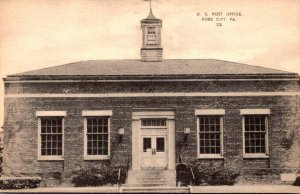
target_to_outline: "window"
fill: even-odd
[[[108,141],[109,137],[108,128],[108,117],[94,117],[90,118],[86,118],[87,120],[87,154],[90,155],[102,155],[107,156],[108,154]]]
[[[147,149],[151,149],[151,138],[149,137],[145,137],[147,138],[143,138],[143,152],[147,152]]]
[[[163,137],[157,137],[156,140],[156,151],[159,152],[165,152],[165,138]]]
[[[155,119],[142,119],[142,126],[154,127],[155,126],[166,126],[166,119],[162,119],[159,118]]]
[[[219,116],[199,116],[199,154],[202,155],[211,155],[209,154],[216,155],[221,155],[221,117]]]
[[[148,27],[147,40],[147,44],[156,44],[156,32],[154,27]]]
[[[198,136],[197,143],[198,157],[201,158],[222,158],[223,149],[222,145],[223,139],[223,115],[225,114],[225,110],[223,109],[200,109],[195,111],[195,113],[197,117],[197,127],[198,133],[197,138]]]
[[[41,160],[61,160],[63,159],[64,137],[64,117],[67,114],[63,111],[39,111],[37,112],[38,120],[38,159]]]
[[[113,113],[110,111],[84,111],[83,110],[85,135],[84,140],[84,159],[88,160],[109,159],[110,153],[110,117]]]
[[[50,118],[40,118],[41,122],[41,134],[40,132],[41,140],[41,156],[61,156],[62,154],[62,141],[63,137],[62,130],[62,125],[63,119],[61,118],[52,118],[48,117]]]
[[[256,109],[255,111],[250,109],[247,110],[243,109],[245,110],[241,110],[241,112],[243,116],[243,135],[244,143],[243,141],[244,146],[243,151],[244,149],[244,157],[267,157],[268,151],[268,119],[267,115],[270,111],[269,110],[265,111],[265,109],[260,110]]]

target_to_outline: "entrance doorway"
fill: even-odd
[[[167,155],[168,151],[167,147],[168,143],[167,134],[167,130],[166,119],[160,118],[152,118],[150,119],[142,119],[141,122],[141,143],[140,147],[141,165],[142,168],[161,168],[166,169],[168,160],[167,159]]]
[[[132,170],[150,169],[154,169],[175,170],[175,132],[174,111],[139,111],[133,112],[132,135]]]

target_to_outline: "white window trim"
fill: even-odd
[[[111,142],[110,138],[111,136],[111,122],[112,110],[101,110],[97,111],[82,111],[82,116],[84,116],[84,160],[106,160],[110,159],[111,145],[110,146]],[[93,116],[97,117],[108,116],[108,155],[88,155],[87,152],[87,117],[90,117],[88,116]]]
[[[223,153],[224,149],[223,138],[223,114],[197,114],[197,158],[200,159],[222,159],[224,158]],[[203,116],[204,115],[211,116],[220,115],[220,128],[221,132],[220,137],[220,145],[221,147],[220,154],[200,154],[200,139],[199,134],[200,130],[199,125],[199,116]],[[201,109],[204,110],[211,110],[213,111],[206,111],[206,113],[213,112],[214,112],[214,110],[223,110],[221,111],[217,111],[215,112],[222,113],[224,112],[225,115],[225,110],[223,109]]]
[[[59,117],[59,116],[66,117],[66,111],[36,111],[36,116],[39,117],[43,117],[41,116],[46,117],[56,116]]]
[[[251,153],[249,154],[245,153],[245,119],[244,115],[256,115],[254,114],[244,114],[242,117],[242,122],[243,140],[243,158],[269,158],[269,138],[268,130],[269,132],[268,119],[268,114],[264,114],[265,116],[265,124],[266,128],[265,139],[265,153]],[[250,110],[254,110],[252,109],[247,109]],[[258,110],[257,108],[256,110]]]
[[[82,112],[82,116],[112,116],[112,110],[85,110],[83,111]]]
[[[63,116],[62,121],[62,155],[56,155],[52,156],[46,155],[47,156],[41,155],[41,118],[39,117],[58,117],[63,115],[66,116],[66,111],[37,111],[36,115],[38,116],[38,160],[42,161],[43,160],[64,160],[64,128],[65,119]],[[58,114],[54,114],[54,112],[56,113]]]
[[[214,115],[225,115],[225,109],[196,109],[195,111],[195,115],[198,116],[205,115],[209,115],[207,116],[211,115],[213,116]]]
[[[243,115],[270,115],[270,111],[271,113],[270,109],[240,109],[240,114]]]
[[[132,115],[132,119],[135,120],[145,119],[158,118],[175,119],[175,115],[173,111],[136,111],[138,112],[133,112]]]

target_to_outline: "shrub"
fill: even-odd
[[[300,186],[300,177],[298,176],[293,184],[295,186]]]
[[[189,185],[192,180],[193,180],[192,175],[190,169],[191,168],[187,168],[186,165],[182,164],[179,164],[176,169],[176,178],[177,182],[181,182],[182,187],[183,186],[185,186]]]
[[[240,173],[230,168],[221,166],[222,167],[210,167],[197,164],[199,165],[193,165],[193,170],[195,177],[195,184],[198,185],[204,184],[215,185],[233,185],[235,184]]]
[[[73,177],[72,182],[76,187],[93,186],[100,186],[108,184],[117,184],[118,182],[118,175],[119,171],[120,170],[111,168],[107,167],[109,168],[103,168],[99,169],[95,168],[87,169],[83,169],[76,172],[75,171],[75,176]],[[126,175],[126,171],[123,169],[121,169],[120,183],[125,183]]]
[[[39,185],[41,181],[41,178],[39,177],[0,177],[0,189],[18,189],[33,188],[37,188]]]
[[[211,185],[234,185],[236,182],[237,177],[238,179],[239,173],[235,172],[234,171],[230,169],[222,168],[223,169],[219,169],[213,172],[207,182]]]
[[[101,169],[101,170],[94,168],[90,168],[92,169],[82,170],[75,172],[76,176],[74,178],[73,176],[72,182],[76,187],[93,186],[100,186],[106,184],[106,176],[107,172],[105,169]]]

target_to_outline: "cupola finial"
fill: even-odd
[[[153,0],[143,0],[145,1],[149,1],[150,11],[151,13],[152,9],[152,3],[151,5],[152,1]]]

